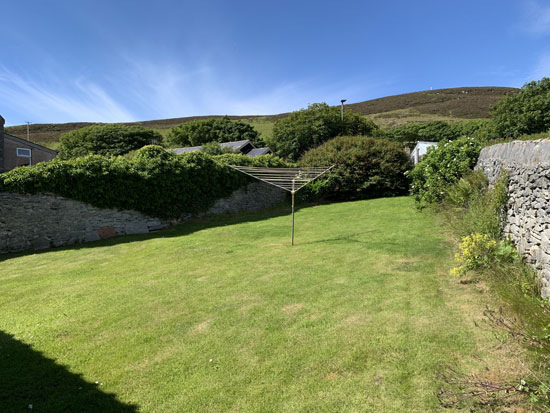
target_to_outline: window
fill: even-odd
[[[31,156],[31,149],[25,148],[18,148],[16,149],[17,153],[17,156],[20,157],[25,157],[30,158]]]

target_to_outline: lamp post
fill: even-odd
[[[343,122],[344,106],[345,101],[346,103],[346,99],[342,99],[341,102],[341,121]]]

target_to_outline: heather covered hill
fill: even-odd
[[[435,120],[442,120],[453,122],[469,119],[485,118],[489,117],[491,106],[508,93],[516,93],[519,89],[504,87],[464,87],[423,91],[385,97],[346,105],[347,108],[373,119],[378,124],[384,128],[398,124]],[[56,149],[59,136],[63,133],[91,125],[91,123],[78,122],[58,124],[32,124],[30,128],[30,140]],[[220,118],[224,115],[207,115],[144,121],[125,124],[130,125],[138,125],[158,130],[164,134],[167,130],[184,122],[215,117]],[[288,116],[288,112],[280,114],[260,116],[256,115],[228,116],[233,120],[244,120],[252,124],[260,133],[270,135],[275,120]],[[26,138],[26,125],[6,127],[6,132],[22,138]]]

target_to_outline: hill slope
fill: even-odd
[[[490,107],[507,94],[516,92],[518,89],[503,87],[464,87],[416,92],[385,97],[346,105],[347,108],[366,116],[372,119],[383,127],[388,127],[399,124],[431,120],[437,120],[458,121],[466,119],[487,118],[490,114]],[[61,134],[73,130],[92,124],[92,123],[80,122],[76,123],[52,124],[32,124],[30,130],[30,140],[54,148]],[[229,116],[232,120],[245,120],[250,123],[265,135],[271,133],[273,122],[288,115],[288,113],[274,115],[256,116],[255,115]],[[169,128],[188,121],[222,116],[218,115],[175,118],[137,122],[126,124],[139,125],[158,130],[165,133]],[[6,132],[22,138],[26,138],[26,125],[6,127]]]

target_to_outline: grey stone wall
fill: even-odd
[[[247,186],[234,191],[230,197],[218,200],[204,215],[212,215],[232,212],[257,210],[272,206],[284,201],[287,199],[288,193],[278,187],[258,181],[252,183]]]
[[[41,194],[29,195],[0,192],[0,254],[32,249],[38,250],[47,248],[99,240],[119,235],[147,233],[160,230],[169,224],[135,211],[96,208],[90,205],[51,194]],[[286,192],[274,186],[258,182],[235,191],[230,197],[218,200],[204,215],[213,215],[231,212],[262,209],[284,201],[287,196]]]
[[[509,236],[515,243],[519,252],[525,256],[527,261],[540,272],[541,296],[545,298],[550,298],[550,139],[534,141],[516,141],[484,148],[481,152],[476,168],[482,170],[493,184],[502,171],[506,171],[510,177],[508,191],[509,197],[504,225],[505,236]]]
[[[107,209],[100,209],[84,203],[49,194],[41,194],[29,195],[0,192],[0,253],[15,252],[30,249],[37,250],[60,246],[99,240],[117,235],[147,233],[164,228],[167,224],[156,218],[152,218],[135,211]]]

